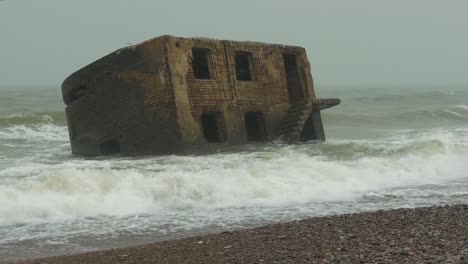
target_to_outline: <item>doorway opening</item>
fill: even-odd
[[[224,128],[222,120],[222,116],[220,112],[204,112],[201,117],[204,138],[210,143],[221,143],[225,142],[225,135]]]
[[[206,48],[192,48],[192,65],[194,77],[196,79],[211,79],[210,58],[210,50]]]
[[[304,100],[304,96],[299,70],[297,64],[297,60],[296,55],[288,54],[283,54],[284,65],[287,82],[287,86],[289,99],[290,104],[294,104]]]
[[[100,150],[103,155],[107,155],[118,154],[120,153],[120,144],[117,140],[113,139],[111,139],[100,144]]]
[[[244,114],[245,123],[245,127],[248,141],[253,142],[257,142],[266,141],[267,139],[265,124],[262,113],[260,112],[248,112]]]

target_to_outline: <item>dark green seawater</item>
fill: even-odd
[[[343,86],[317,87],[317,94],[321,97],[337,97],[342,99],[341,105],[323,112],[323,119],[328,141],[322,144],[307,143],[294,145],[287,145],[277,142],[224,149],[210,155],[194,156],[161,156],[130,158],[117,156],[91,159],[71,155],[61,94],[58,87],[0,87],[0,255],[3,260],[86,251],[110,247],[133,245],[159,240],[227,229],[248,227],[315,216],[407,207],[468,203],[468,86],[397,87],[382,86]]]

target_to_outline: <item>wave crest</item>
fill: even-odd
[[[360,112],[332,111],[324,111],[323,114],[324,118],[328,125],[334,125],[338,124],[356,126],[357,124],[378,126],[382,126],[382,124],[391,124],[396,127],[406,127],[415,124],[424,124],[425,121],[441,123],[439,122],[452,122],[458,125],[460,121],[464,122],[468,122],[468,106],[462,105],[456,105],[456,106],[428,109],[401,111],[386,111],[380,112],[376,111]]]
[[[23,113],[19,113],[1,116],[0,117],[0,127],[4,127],[16,125],[34,125],[46,123],[54,123],[60,125],[65,125],[65,116],[64,112],[40,112],[38,113],[31,113],[27,114]]]
[[[77,160],[57,165],[30,166],[13,167],[0,172],[0,178],[17,177],[16,181],[0,184],[0,199],[2,203],[0,210],[0,226],[17,223],[104,216],[121,216],[139,214],[156,214],[177,210],[212,210],[232,208],[279,207],[321,202],[351,202],[373,192],[403,187],[445,183],[455,180],[466,180],[468,168],[468,148],[467,141],[460,143],[456,137],[442,133],[437,134],[433,132],[412,137],[396,137],[389,140],[361,141],[352,140],[334,141],[318,145],[270,145],[262,151],[246,153],[221,153],[203,156],[172,156],[135,159]]]
[[[54,124],[50,123],[43,123],[45,124],[29,125],[16,125],[4,128],[0,128],[0,139],[15,140],[40,141],[58,141],[62,142],[64,141],[68,141],[68,131],[66,127],[62,126],[58,126]]]
[[[68,140],[68,133],[66,128],[63,124],[64,114],[61,112],[49,112],[51,113],[13,114],[5,116],[0,116],[0,139],[13,140],[42,141],[64,141]]]

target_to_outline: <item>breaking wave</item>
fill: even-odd
[[[12,114],[0,116],[0,127],[5,127],[15,125],[35,125],[43,123],[54,123],[60,125],[65,125],[65,115],[63,111],[61,112],[45,112],[31,113],[27,114],[21,113]]]
[[[68,135],[67,128],[62,126],[57,126],[53,124],[39,124],[37,125],[28,126],[24,125],[17,125],[5,128],[0,128],[0,139],[18,140],[37,141],[44,141],[42,140],[51,141],[68,141]]]
[[[43,99],[31,95],[26,103],[21,103],[13,96],[3,104],[0,118],[0,256],[24,256],[24,252],[49,251],[56,255],[58,247],[67,253],[112,246],[126,246],[138,242],[170,238],[175,234],[186,236],[192,233],[243,227],[280,221],[287,221],[315,216],[397,208],[462,203],[468,203],[468,111],[466,86],[454,92],[403,89],[395,92],[383,87],[362,90],[348,89],[331,91],[329,96],[343,98],[341,106],[324,111],[322,116],[329,141],[319,144],[306,143],[291,145],[276,143],[246,145],[222,149],[215,153],[195,156],[110,157],[86,158],[71,155],[63,105],[59,100],[55,100],[56,92],[36,94]]]
[[[388,122],[406,124],[411,125],[411,122],[419,123],[423,121],[445,122],[444,121],[457,123],[461,121],[468,122],[468,106],[464,105],[455,105],[457,106],[443,107],[438,107],[431,109],[427,109],[402,111],[360,112],[354,112],[350,113],[346,112],[332,112],[334,111],[324,112],[324,117],[328,122],[349,124],[349,123],[369,125],[369,124],[378,125]]]
[[[50,141],[64,141],[68,140],[68,134],[66,126],[64,124],[63,113],[55,112],[50,113],[22,114],[13,114],[5,116],[0,116],[0,140],[16,140],[39,141],[43,140]]]
[[[370,193],[402,187],[429,184],[438,184],[467,178],[468,164],[468,130],[462,129],[455,134],[444,131],[429,131],[424,134],[412,135],[410,131],[404,135],[382,140],[335,140],[319,145],[306,144],[289,146],[270,144],[260,151],[241,153],[224,153],[202,156],[171,156],[136,159],[119,158],[104,160],[74,160],[55,165],[29,164],[8,168],[0,171],[0,178],[5,180],[0,186],[0,225],[66,220],[87,217],[151,214],[177,210],[215,210],[225,208],[284,207],[315,202],[355,201]],[[5,179],[14,179],[9,184]]]

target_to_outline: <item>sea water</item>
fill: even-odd
[[[290,145],[278,141],[266,144],[252,144],[224,149],[210,154],[183,156],[179,155],[134,157],[113,156],[93,158],[80,157],[71,154],[61,94],[58,87],[0,87],[0,260],[73,253],[122,246],[126,246],[229,229],[242,228],[319,216],[399,208],[468,203],[468,86],[418,86],[402,87],[377,85],[360,87],[346,86],[318,87],[316,92],[321,97],[336,97],[342,99],[342,104],[321,113],[328,141],[319,144],[312,142]]]

